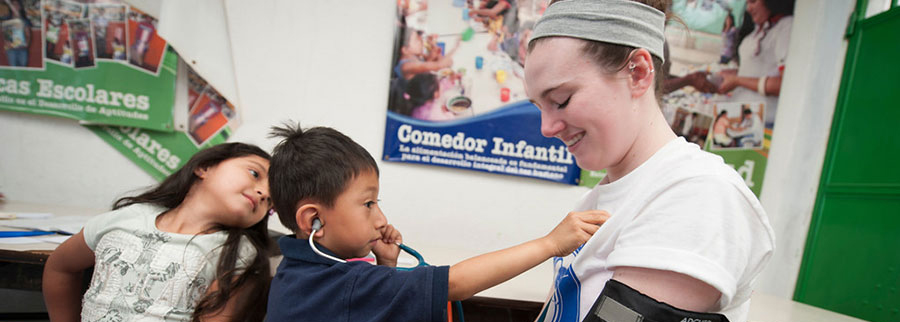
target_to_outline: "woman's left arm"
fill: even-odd
[[[633,267],[617,267],[612,278],[658,301],[666,303],[680,309],[698,312],[709,312],[714,309],[721,295],[719,291],[710,285],[687,275],[670,271]]]

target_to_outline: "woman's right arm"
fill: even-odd
[[[80,321],[82,276],[84,270],[94,265],[94,253],[86,244],[82,231],[68,239],[53,251],[46,263],[43,274],[42,283],[42,289],[49,316],[52,321]]]

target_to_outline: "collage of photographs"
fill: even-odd
[[[43,69],[48,62],[77,69],[95,67],[98,61],[119,62],[152,74],[157,74],[166,48],[166,42],[156,34],[157,19],[120,1],[109,0],[83,1],[49,0],[0,0],[0,26],[3,36],[0,40],[4,49],[0,54],[0,68],[30,68]]]
[[[189,108],[188,135],[196,146],[200,146],[220,132],[236,117],[235,107],[222,96],[200,76],[190,68],[187,68],[188,73],[188,104]]]
[[[388,110],[418,120],[438,122],[462,119],[486,113],[515,102],[527,99],[524,90],[524,66],[527,43],[535,21],[547,6],[546,0],[496,0],[486,1],[468,0],[440,1],[418,0],[398,0],[398,8],[391,76]]]
[[[781,80],[784,71],[792,19],[793,1],[774,2],[778,7],[769,8],[761,1],[729,0],[674,0],[672,10],[683,22],[668,25],[666,33],[668,64],[662,107],[669,123],[675,133],[711,151],[726,150],[756,150],[765,155],[774,125]],[[773,17],[766,19],[760,12],[774,12]],[[752,86],[741,85],[749,79]]]
[[[440,122],[462,119],[489,112],[515,101],[525,100],[523,69],[529,38],[535,22],[547,7],[547,0],[456,0],[450,1],[398,0],[397,27],[391,74],[388,110],[418,120]],[[780,88],[780,76],[783,72],[792,8],[765,8],[775,11],[783,21],[755,21],[754,15],[760,2],[741,0],[675,0],[672,9],[685,23],[672,23],[667,28],[667,73],[662,107],[673,130],[690,141],[710,150],[764,149],[765,135],[771,136],[777,103],[778,87],[764,94],[738,86],[738,77],[761,77]]]

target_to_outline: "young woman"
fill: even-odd
[[[746,321],[753,281],[770,257],[774,246],[774,236],[762,207],[737,173],[719,158],[675,135],[664,118],[658,102],[663,76],[660,72],[663,61],[664,29],[669,1],[583,0],[553,1],[534,28],[525,67],[526,93],[541,110],[542,134],[562,140],[584,170],[607,170],[607,176],[576,205],[574,211],[594,209],[606,211],[612,216],[585,245],[571,255],[554,259],[556,274],[551,294],[539,321],[582,321],[592,310],[595,300],[606,288],[626,286],[652,299],[686,311],[720,313],[732,321]]]

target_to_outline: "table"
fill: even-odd
[[[549,260],[533,269],[502,284],[479,293],[472,299],[463,302],[469,317],[482,316],[495,320],[503,316],[515,317],[536,316],[549,292],[552,275],[552,265]],[[0,245],[0,288],[40,291],[43,267],[49,255],[58,244],[43,242],[30,244]],[[752,295],[748,322],[866,322],[862,320],[801,303],[758,292]],[[0,212],[49,212],[57,216],[76,215],[88,216],[102,213],[108,210],[82,207],[67,207],[21,202],[9,201],[0,204]],[[452,264],[476,255],[464,250],[449,248],[445,245],[423,241],[411,246],[422,254],[427,262],[438,265]],[[412,258],[402,254],[399,262],[410,264],[416,262]],[[277,266],[280,256],[273,258],[273,268]],[[15,230],[1,226],[0,230]]]
[[[44,242],[25,244],[0,244],[0,288],[36,291],[40,291],[43,267],[50,254],[59,244]],[[102,213],[108,210],[84,207],[58,206],[34,203],[8,201],[0,204],[0,212],[33,212],[52,213],[56,216],[90,216]],[[0,230],[7,231],[20,230],[15,228],[0,227]]]

